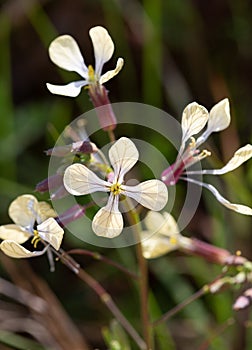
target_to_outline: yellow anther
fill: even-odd
[[[37,230],[33,230],[34,237],[32,238],[31,243],[33,244],[34,248],[36,248],[38,243],[40,240],[39,234]]]
[[[241,254],[242,254],[240,250],[237,250],[235,254],[237,255],[235,256],[241,256]]]
[[[194,137],[191,137],[190,140],[189,147],[191,148],[195,148],[196,144],[196,141]]]
[[[89,81],[93,82],[94,80],[95,82],[95,72],[93,67],[91,66],[93,65],[89,65],[88,68],[88,73]]]
[[[178,243],[177,238],[173,237],[170,238],[170,242],[172,245],[176,245]]]
[[[211,152],[207,150],[202,150],[200,154],[198,155],[198,159],[201,160],[209,156],[211,156]]]
[[[119,195],[121,193],[121,189],[120,184],[116,183],[116,184],[111,185],[110,190],[113,194],[114,195]]]

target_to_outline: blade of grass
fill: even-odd
[[[1,14],[0,19],[0,26],[1,30],[0,39],[0,49],[1,53],[0,58],[0,72],[1,76],[0,83],[0,100],[1,118],[0,139],[1,141],[0,146],[1,150],[0,155],[0,161],[1,175],[13,180],[15,179],[16,175],[15,152],[16,148],[16,144],[8,144],[7,141],[9,137],[12,133],[15,133],[14,118],[12,100],[11,80],[10,55],[10,31],[11,29],[9,21],[7,17]]]
[[[142,86],[143,92],[143,101],[149,104],[157,106],[161,106],[162,98],[162,83],[161,79],[162,73],[162,0],[156,0],[155,2],[151,0],[143,0],[143,9],[146,13],[143,13],[143,56],[142,60],[143,64],[142,68],[143,76]]]
[[[32,340],[28,339],[24,337],[11,332],[0,330],[0,341],[1,343],[12,347],[13,348],[20,350],[28,350],[26,349],[33,350],[45,350],[45,348],[36,342]],[[51,349],[46,349],[49,350]]]

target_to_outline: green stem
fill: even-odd
[[[149,290],[148,281],[148,267],[146,259],[143,257],[142,248],[140,237],[141,233],[139,229],[139,215],[135,209],[127,210],[127,216],[129,221],[132,226],[132,228],[135,232],[137,238],[138,237],[139,242],[136,246],[136,250],[140,275],[140,294],[141,316],[142,326],[144,339],[146,343],[148,350],[152,350],[152,345],[151,326],[149,316],[148,294]],[[128,208],[132,208],[132,205],[130,205],[130,199],[127,197],[125,201]]]
[[[151,330],[149,318],[148,292],[148,267],[146,259],[143,257],[142,248],[141,242],[139,242],[136,247],[138,261],[140,273],[140,294],[141,312],[141,316],[143,328],[143,333],[145,341],[147,345],[148,350],[152,349],[152,343]]]
[[[108,130],[107,133],[108,131],[108,135],[111,142],[115,142],[116,140],[115,134],[114,134],[113,130]]]
[[[227,271],[223,271],[222,273],[211,282],[210,283],[205,285],[200,289],[196,292],[190,296],[178,305],[164,314],[163,313],[162,317],[152,323],[152,326],[157,326],[176,314],[191,303],[198,299],[202,296],[208,293],[211,293],[211,287],[224,277]]]
[[[141,233],[139,229],[139,216],[135,209],[128,209],[134,207],[130,204],[131,200],[127,197],[124,203],[126,203],[127,209],[126,214],[134,232],[139,241],[137,244],[137,256],[140,275],[139,281],[140,285],[140,297],[142,329],[144,338],[146,345],[146,350],[151,350],[152,346],[151,327],[149,318],[148,295],[148,267],[147,262],[144,258],[142,252],[142,247],[140,239],[140,235]],[[111,142],[114,142],[116,139],[113,130],[107,130]]]
[[[204,287],[193,294],[185,300],[175,307],[167,312],[160,318],[152,323],[153,327],[157,326],[165,321],[179,312],[188,305],[202,296],[208,292],[208,289]]]
[[[108,308],[125,330],[132,338],[138,346],[140,350],[145,350],[147,349],[146,345],[144,341],[132,326],[121,312],[113,300],[109,293],[105,290],[101,284],[90,275],[82,269],[76,261],[66,253],[61,250],[62,254],[55,252],[58,257],[64,265],[65,265],[73,272],[84,282],[98,295],[100,299]]]

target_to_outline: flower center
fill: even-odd
[[[121,185],[118,183],[114,183],[116,184],[111,185],[110,190],[113,194],[115,196],[120,194],[122,190],[121,189]]]

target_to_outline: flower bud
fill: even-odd
[[[112,130],[114,130],[117,124],[117,121],[111,105],[110,101],[108,97],[108,92],[104,86],[102,85],[90,85],[89,88],[89,95],[94,106],[102,129],[105,131]]]
[[[43,193],[49,191],[49,187],[51,189],[57,188],[61,185],[63,184],[63,176],[59,174],[55,174],[55,175],[50,176],[37,184],[35,190],[41,193]]]
[[[63,227],[67,225],[69,223],[78,219],[84,215],[85,213],[86,208],[87,207],[77,204],[67,210],[56,218],[56,220],[59,224],[59,225]]]

